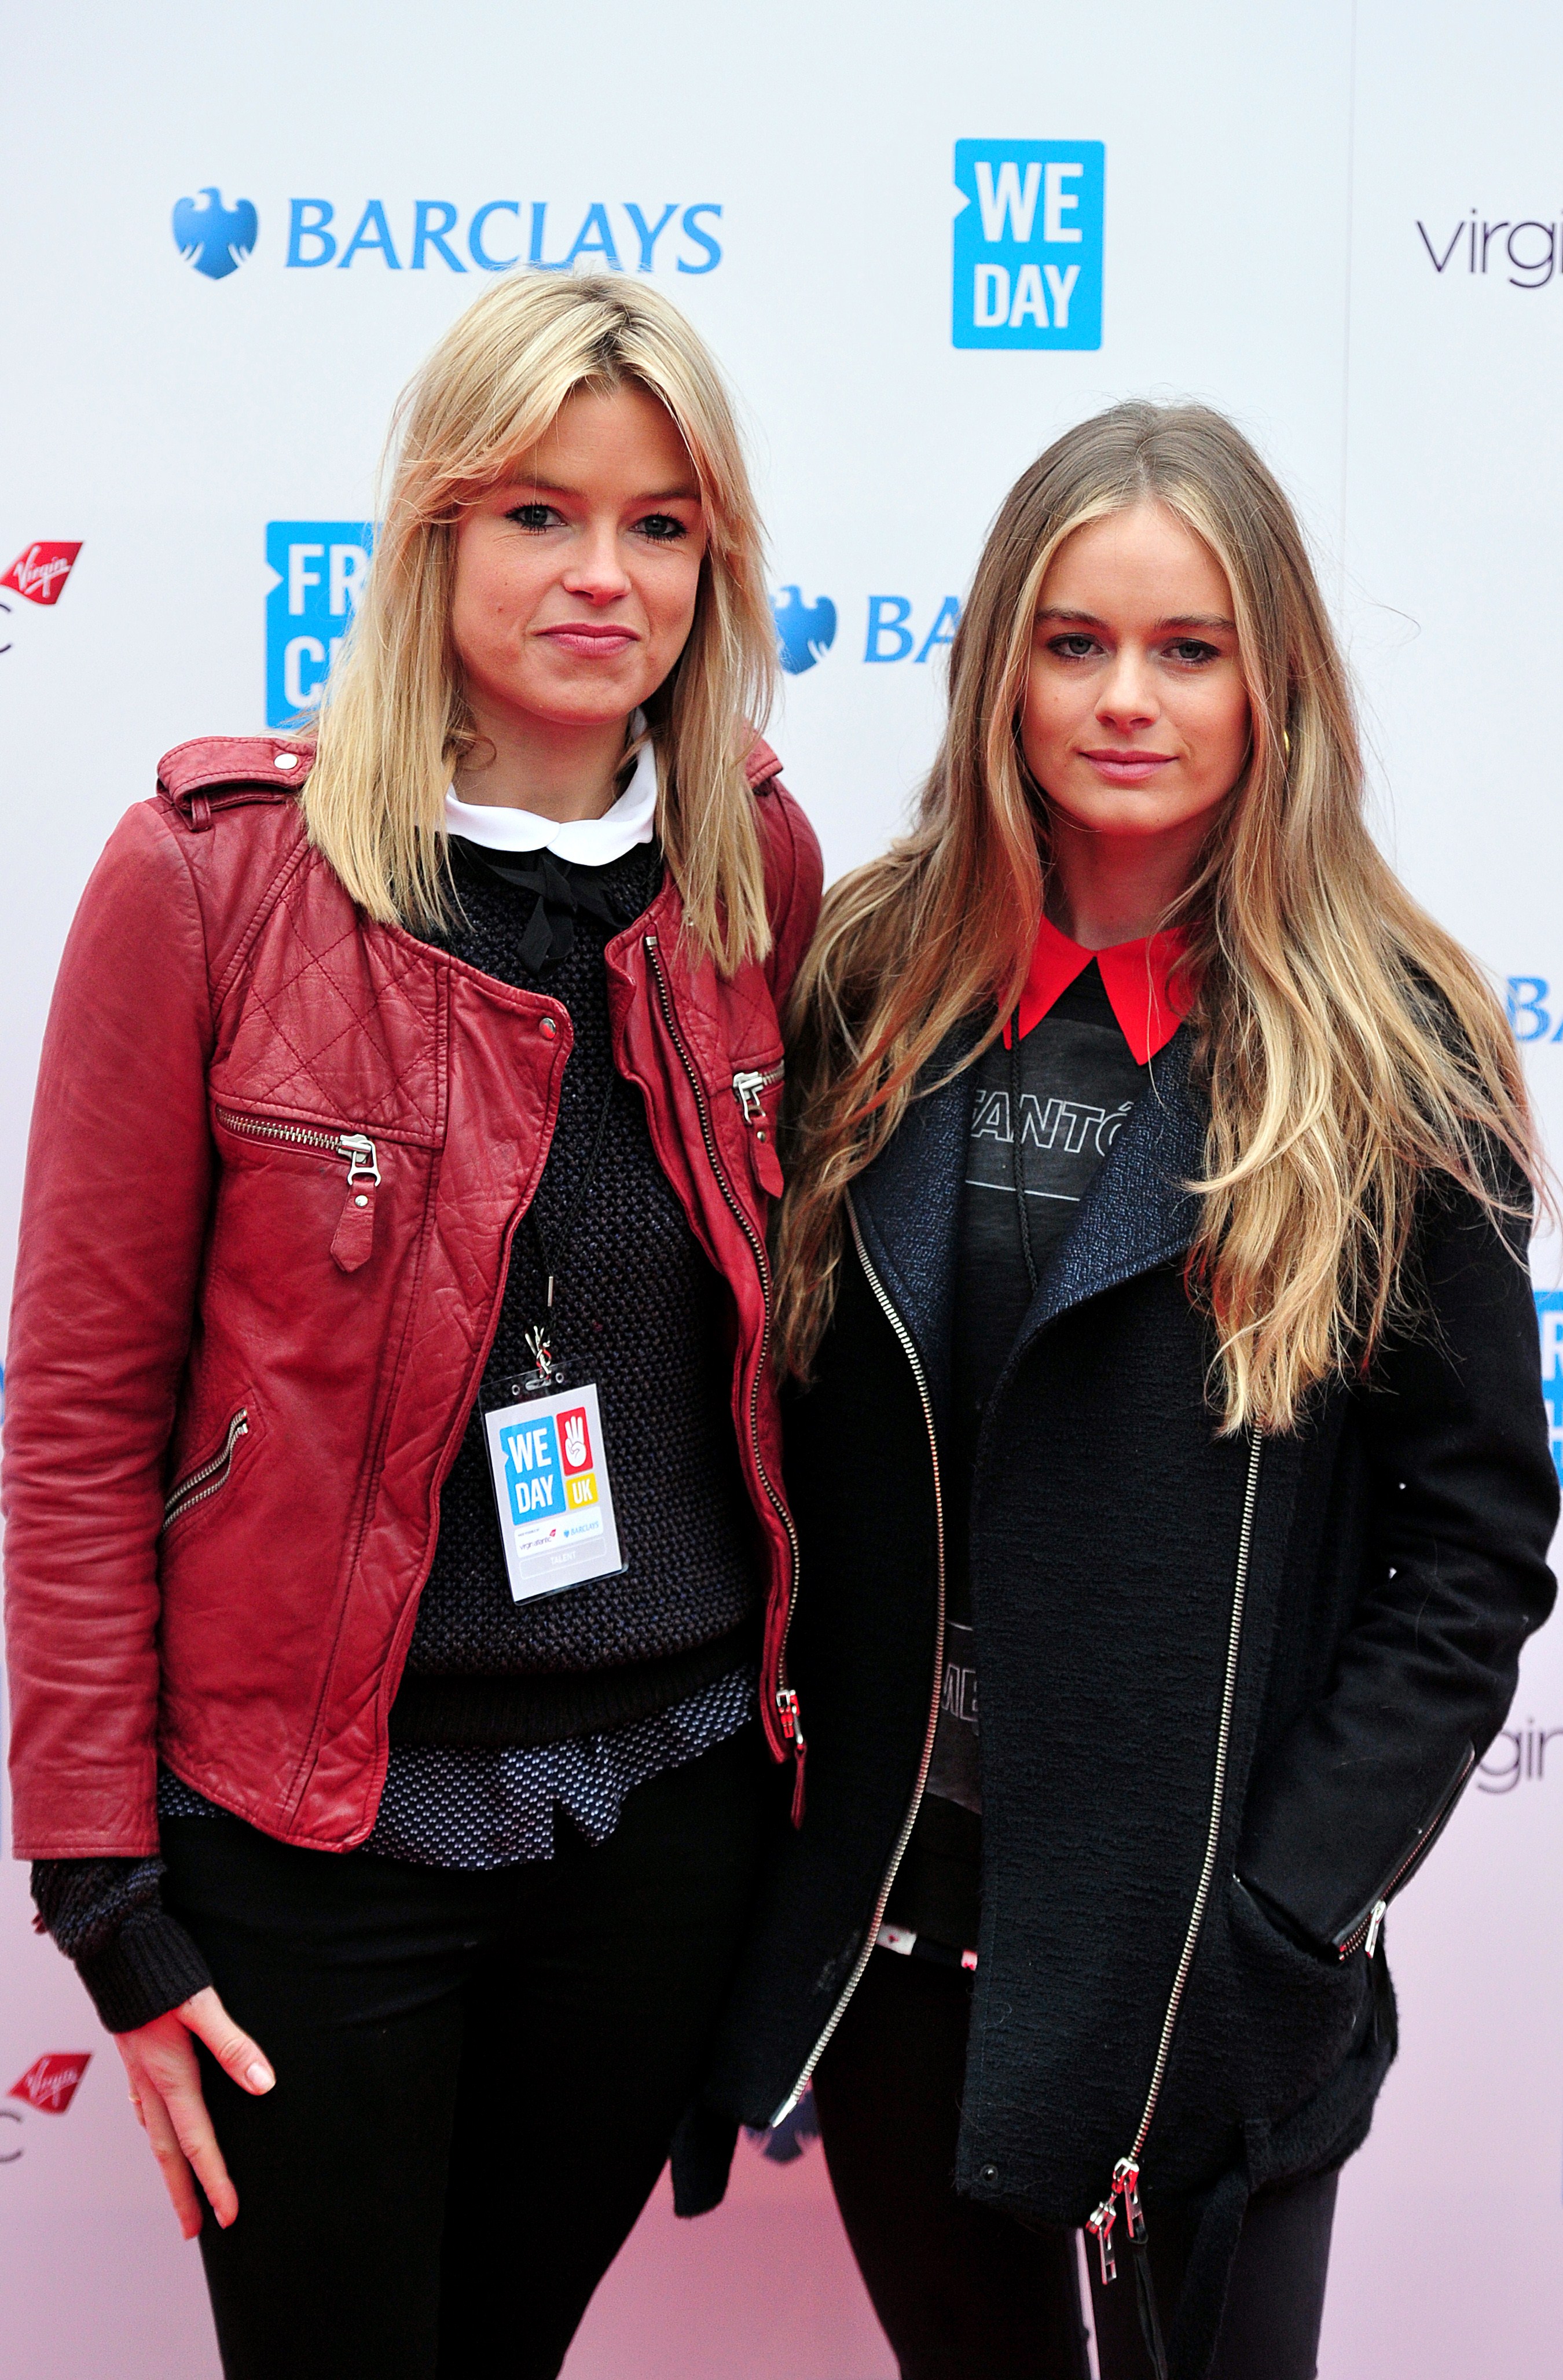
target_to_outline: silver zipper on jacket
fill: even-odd
[[[1149,2089],[1131,2148],[1116,2165],[1110,2192],[1088,2220],[1087,2229],[1097,2241],[1103,2284],[1114,2280],[1117,2268],[1111,2240],[1120,2197],[1123,2202],[1127,2231],[1132,2244],[1144,2242],[1146,2228],[1139,2193],[1140,2160],[1161,2095],[1176,2027],[1214,1882],[1223,1818],[1253,1524],[1264,1438],[1258,1430],[1252,1434],[1242,1511],[1205,1854],[1181,1952],[1166,2010]]]
[[[914,1342],[876,1273],[867,1253],[849,1192],[845,1203],[857,1254],[873,1293],[908,1358],[922,1410],[932,1466],[934,1500],[936,1566],[936,1631],[932,1697],[924,1741],[913,1792],[860,1951],[844,1987],[790,2094],[770,2120],[772,2128],[783,2121],[800,2099],[859,1984],[873,1952],[895,1878],[905,1854],[923,1797],[934,1745],[943,1684],[946,1599],[946,1558],[944,1515],[934,1416],[924,1371]]]
[[[177,1483],[167,1497],[160,1534],[191,1507],[215,1493],[226,1481],[238,1439],[249,1433],[247,1409],[240,1408],[229,1422],[225,1445],[208,1461]]]
[[[682,1064],[694,1097],[708,1160],[724,1198],[749,1244],[756,1264],[763,1298],[763,1336],[751,1390],[749,1416],[751,1452],[757,1475],[787,1536],[791,1558],[788,1602],[778,1646],[775,1702],[780,1730],[800,1758],[805,1750],[798,1697],[788,1683],[786,1666],[787,1645],[797,1603],[800,1549],[789,1510],[766,1471],[759,1436],[759,1387],[769,1353],[772,1327],[771,1277],[764,1243],[731,1186],[716,1147],[703,1086],[678,1027],[660,955],[658,936],[654,932],[642,935],[665,1030]]]
[[[245,1115],[221,1107],[216,1111],[218,1123],[239,1135],[273,1140],[336,1156],[348,1163],[348,1184],[367,1180],[378,1185],[381,1180],[375,1142],[363,1133],[333,1131]]]
[[[740,1070],[732,1075],[732,1090],[739,1100],[744,1123],[751,1124],[762,1116],[763,1092],[783,1081],[785,1075],[785,1062],[779,1062],[764,1070]]]
[[[1456,1801],[1475,1763],[1475,1749],[1470,1747],[1455,1778],[1431,1820],[1383,1885],[1368,1911],[1337,1945],[1337,1955],[1342,1963],[1362,1947],[1370,1960],[1374,1956],[1389,1900],[1433,1846],[1451,1813]]]

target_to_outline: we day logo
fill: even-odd
[[[588,1510],[599,1501],[588,1414],[583,1404],[551,1415],[544,1413],[506,1428],[502,1434],[511,1517],[521,1540],[543,1543],[556,1533],[552,1524],[556,1516]]]
[[[1105,149],[1100,141],[961,140],[955,145],[955,181],[961,199],[953,231],[952,340],[957,348],[1093,349],[1101,346]]]

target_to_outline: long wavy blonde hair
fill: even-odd
[[[506,276],[457,320],[404,395],[392,428],[379,528],[360,602],[329,679],[312,738],[316,757],[301,799],[309,834],[368,916],[383,923],[436,922],[446,901],[446,788],[476,737],[450,637],[456,531],[469,504],[522,463],[574,390],[639,385],[663,402],[683,438],[697,475],[709,535],[692,629],[678,664],[646,709],[659,765],[658,829],[692,945],[727,971],[769,949],[762,855],[743,767],[755,727],[767,717],[775,679],[775,635],[764,587],[762,534],[732,407],[714,360],[693,328],[654,287],[613,277],[519,273]]]
[[[1515,1041],[1494,995],[1468,955],[1409,897],[1364,824],[1362,770],[1346,673],[1291,505],[1248,441],[1215,410],[1131,402],[1064,434],[1022,477],[999,509],[951,650],[948,724],[911,833],[835,887],[794,995],[791,1177],[778,1232],[781,1347],[792,1371],[805,1378],[834,1301],[847,1187],[893,1135],[951,1027],[975,1014],[989,1025],[971,1053],[980,1055],[1020,995],[1044,897],[1049,855],[1045,798],[1028,778],[1018,731],[1039,596],[1050,561],[1072,531],[1146,499],[1162,502],[1208,545],[1228,577],[1252,719],[1251,752],[1182,897],[1165,920],[1188,934],[1196,1056],[1211,1111],[1189,1282],[1216,1325],[1213,1397],[1225,1427],[1295,1427],[1314,1386],[1365,1358],[1407,1298],[1401,1273],[1420,1186],[1430,1174],[1453,1176],[1507,1224],[1524,1199],[1504,1157],[1538,1185],[1539,1166]]]

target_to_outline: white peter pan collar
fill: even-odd
[[[516,853],[547,850],[561,859],[589,866],[604,866],[653,837],[658,771],[653,744],[648,739],[641,749],[629,783],[604,817],[561,822],[526,810],[500,805],[464,803],[450,787],[446,797],[447,832],[489,849]],[[639,716],[632,723],[634,733],[644,733]]]

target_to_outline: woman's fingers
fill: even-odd
[[[232,2081],[253,2095],[261,2095],[274,2088],[275,2075],[258,2045],[233,2022],[214,1988],[208,1985],[183,2003],[176,2012],[185,2025],[202,2041]]]
[[[179,2145],[167,2108],[154,2087],[143,2083],[137,2108],[185,2239],[196,2237],[201,2227],[201,2211],[190,2167]]]
[[[183,2164],[195,2174],[221,2228],[228,2228],[238,2213],[238,2194],[228,2174],[201,2092],[194,2054],[189,2053],[188,2073],[165,2081],[158,2110],[170,2129]],[[197,2215],[193,2228],[199,2228],[199,2204],[189,2192]],[[152,2107],[148,2107],[149,2132],[153,2131]],[[154,2154],[162,2157],[153,2133]]]
[[[220,2226],[230,2226],[238,2212],[238,2193],[228,2174],[204,2100],[192,2034],[204,2043],[230,2078],[244,2090],[257,2095],[272,2089],[275,2077],[259,2046],[229,2017],[214,1989],[207,1986],[176,2010],[116,2039],[128,2076],[132,2107],[145,2128],[186,2239],[201,2229],[201,2209],[195,2184],[198,2180]]]

